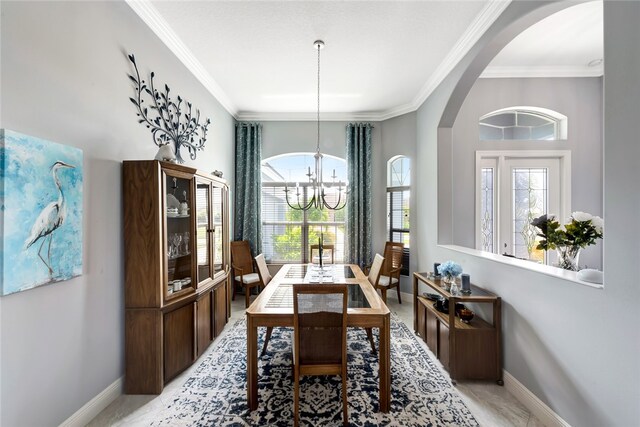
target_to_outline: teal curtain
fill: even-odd
[[[262,125],[258,123],[238,122],[236,126],[236,142],[235,146],[236,152],[235,179],[234,240],[245,240],[249,241],[254,256],[262,252],[261,231],[261,137]]]
[[[371,238],[371,196],[372,166],[371,162],[372,150],[372,125],[368,123],[349,123],[347,127],[346,137],[348,178],[349,182],[349,191],[347,199],[347,211],[346,228],[347,248],[346,252],[349,263],[357,264],[363,267],[370,264],[372,259],[371,252],[372,245]]]

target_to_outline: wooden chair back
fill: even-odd
[[[402,261],[404,253],[404,243],[396,242],[386,242],[385,246],[384,255],[385,262],[382,268],[382,275],[399,278],[402,265]]]
[[[234,271],[234,276],[242,274],[254,273],[253,261],[250,246],[248,241],[242,240],[244,241],[234,241],[230,242],[231,248],[232,265],[234,269],[239,271]]]
[[[326,244],[328,245],[323,245],[323,264],[330,258],[330,264],[334,264],[334,258],[335,260],[334,253],[335,255],[334,245],[330,244]],[[319,249],[320,246],[316,244],[317,245],[310,245],[310,258],[311,262],[316,264],[319,263]],[[317,254],[316,256],[318,260],[316,263],[314,256],[314,250]],[[330,257],[326,256],[327,252],[330,252]]]
[[[376,254],[373,262],[369,271],[368,280],[374,287],[377,286],[379,278],[381,274],[382,267],[384,263],[385,258],[380,254]]]
[[[257,256],[256,255],[255,259],[259,276],[264,287],[271,281],[272,277],[269,272],[265,259],[263,254],[261,254]]]
[[[294,340],[293,344],[294,362],[294,426],[298,426],[299,400],[299,375],[341,375],[342,381],[343,424],[348,426],[347,399],[347,352],[346,348],[347,330],[347,284],[322,284],[318,285],[304,284],[295,284],[293,288],[294,318]]]

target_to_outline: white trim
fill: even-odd
[[[86,425],[115,400],[123,394],[123,387],[124,377],[120,377],[110,385],[88,402],[66,420],[60,424],[60,427],[81,427]]]
[[[599,77],[604,75],[604,67],[601,65],[596,67],[580,66],[487,66],[479,78],[544,78],[548,77],[552,78],[575,77]]]
[[[493,23],[498,18],[511,2],[511,0],[490,0],[467,29],[449,53],[430,77],[414,99],[412,104],[413,110],[417,110],[420,106],[438,86],[450,73],[460,61]]]
[[[316,121],[315,112],[239,112],[229,97],[177,35],[153,5],[151,0],[124,0],[132,9],[220,103],[236,120],[247,121]],[[417,110],[428,97],[449,74],[511,2],[513,0],[489,0],[434,72],[430,75],[428,79],[412,102],[398,106],[379,112],[331,112],[322,114],[321,121],[381,121],[412,112]]]
[[[241,111],[236,115],[237,120],[244,121],[308,121],[317,122],[317,117],[315,112],[246,112]],[[376,112],[368,113],[332,112],[321,112],[320,117],[320,121],[379,121],[385,119],[381,119],[381,113]]]
[[[234,118],[237,118],[237,109],[231,100],[218,83],[213,78],[195,56],[173,30],[167,22],[152,4],[150,0],[124,0],[131,8],[175,55],[183,64],[203,85]]]
[[[543,423],[546,427],[572,427],[568,423],[521,383],[515,377],[505,370],[503,370],[504,387],[521,403],[530,411],[530,413]]]
[[[437,245],[441,248],[492,261],[531,271],[537,273],[597,289],[604,289],[604,285],[587,282],[577,279],[578,272],[566,270],[557,267],[540,264],[534,262],[508,257],[501,255],[466,247],[454,245]]]

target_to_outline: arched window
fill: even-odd
[[[538,107],[510,107],[491,112],[479,118],[479,137],[480,141],[493,140],[561,140],[567,138],[567,117],[555,111]]]
[[[405,250],[403,260],[403,264],[402,275],[409,275],[410,228],[410,195],[411,173],[411,163],[410,158],[403,156],[395,156],[388,161],[387,168],[387,196],[388,218],[387,226],[389,241],[404,243]]]
[[[314,168],[314,153],[289,153],[268,158],[262,161],[262,203],[261,207],[262,223],[262,249],[266,259],[271,263],[288,262],[309,263],[310,244],[317,244],[319,238],[322,234],[324,244],[331,244],[335,246],[334,262],[339,263],[344,262],[345,218],[345,210],[338,211],[311,209],[307,211],[292,210],[287,204],[285,196],[285,183],[289,187],[291,203],[295,203],[293,199],[298,191],[306,202],[309,188],[307,173],[309,167]],[[347,182],[347,167],[344,159],[324,154],[323,161],[324,176],[336,176],[336,181]]]

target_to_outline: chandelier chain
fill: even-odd
[[[320,139],[320,55],[321,45],[317,43],[317,151],[319,151]]]
[[[324,182],[322,171],[322,160],[323,156],[320,151],[320,51],[324,44],[323,40],[317,40],[313,43],[317,50],[317,112],[316,116],[317,126],[317,139],[316,152],[314,157],[315,161],[315,168],[312,174],[310,166],[307,174],[309,182],[303,189],[302,194],[296,184],[295,197],[293,205],[289,198],[289,189],[285,180],[285,199],[288,206],[294,210],[308,210],[312,208],[321,210],[326,208],[330,210],[340,210],[345,208],[348,190],[346,181],[344,184],[340,179],[336,184],[336,180],[335,168],[332,176],[333,182],[329,183]],[[335,195],[335,185],[337,185],[337,200],[333,203],[328,202],[328,194],[325,193],[325,188],[332,188]],[[309,188],[311,191],[311,195],[307,203],[304,199]]]

